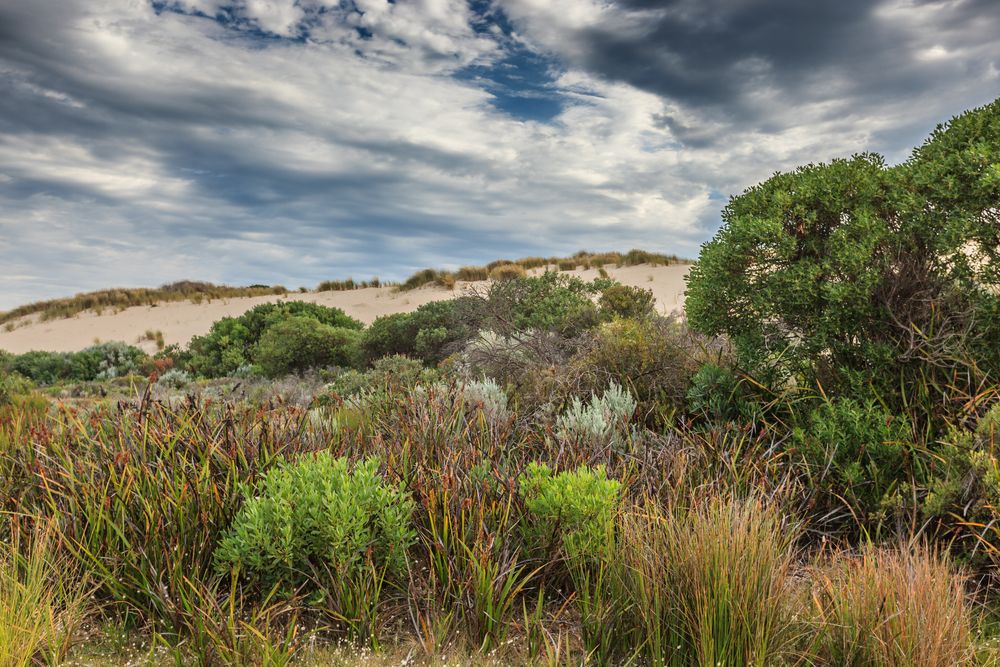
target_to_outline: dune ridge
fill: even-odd
[[[430,285],[404,292],[395,291],[392,287],[372,287],[343,291],[290,292],[284,295],[269,295],[207,299],[198,304],[187,301],[168,301],[116,310],[108,309],[99,314],[93,311],[79,313],[69,318],[41,321],[36,314],[13,320],[13,330],[0,330],[0,349],[16,355],[35,350],[54,352],[77,352],[99,341],[123,341],[153,353],[158,348],[155,341],[141,339],[147,330],[162,332],[164,343],[185,346],[194,336],[207,334],[213,322],[228,316],[236,317],[260,303],[299,300],[340,308],[348,315],[368,324],[380,316],[401,312],[412,312],[425,303],[460,296],[467,287],[486,282],[457,280],[454,289]],[[692,266],[688,264],[657,265],[639,264],[614,268],[604,267],[610,277],[624,284],[653,290],[658,311],[664,313],[683,308],[685,283],[684,278]],[[599,269],[562,271],[589,281],[599,276]],[[527,275],[540,275],[542,268],[528,270]]]

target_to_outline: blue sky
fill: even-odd
[[[111,286],[152,286],[179,279],[314,286],[323,279],[401,279],[423,267],[455,268],[499,258],[639,247],[693,257],[718,228],[725,200],[777,171],[871,150],[899,163],[939,122],[1000,97],[1000,4],[993,0],[619,0],[170,0],[0,0],[0,308]]]

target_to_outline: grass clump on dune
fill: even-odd
[[[287,292],[283,288],[276,293],[274,287],[262,286],[243,287],[217,286],[211,283],[185,280],[162,285],[158,288],[132,288],[108,289],[78,294],[72,297],[36,302],[0,313],[0,324],[38,313],[41,321],[71,317],[84,311],[93,311],[99,314],[108,309],[122,310],[130,307],[146,305],[151,306],[159,302],[181,301],[188,300],[196,301],[229,298],[262,296]]]

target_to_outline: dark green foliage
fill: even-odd
[[[468,329],[457,317],[456,300],[441,300],[424,304],[411,314],[397,313],[377,318],[365,333],[362,344],[366,359],[371,363],[385,356],[402,355],[421,360],[426,364],[433,365],[449,354],[449,346],[468,337]]]
[[[309,369],[336,366],[345,367],[355,365],[361,333],[354,330],[326,325],[307,317],[292,317],[269,328],[260,339],[254,355],[254,361],[268,377],[276,377]]]
[[[913,463],[908,445],[912,440],[911,425],[907,419],[888,415],[882,408],[872,403],[861,403],[848,398],[838,398],[823,403],[810,414],[808,426],[794,430],[792,439],[795,449],[809,468],[811,480],[810,491],[821,504],[839,505],[847,500],[862,524],[878,520],[882,502],[891,500],[899,485],[921,480],[912,480],[908,469]]]
[[[724,226],[704,250],[689,276],[686,307],[692,327],[710,335],[726,334],[735,342],[742,362],[762,378],[780,382],[792,376],[814,387],[817,380],[828,393],[851,395],[868,386],[890,401],[901,386],[918,380],[927,369],[943,369],[942,379],[957,371],[973,373],[965,382],[970,388],[979,372],[1000,372],[1000,354],[991,342],[1000,338],[1000,297],[987,287],[1000,284],[996,208],[1000,186],[1000,104],[996,103],[957,118],[946,128],[939,128],[907,164],[888,169],[879,155],[863,154],[778,175],[732,199],[723,214]]]
[[[686,395],[689,412],[703,417],[712,423],[727,422],[738,418],[747,407],[744,403],[742,386],[739,380],[731,370],[711,364],[704,364],[691,379],[691,386]]]
[[[236,371],[240,367],[254,362],[256,347],[267,329],[293,317],[310,319],[327,326],[360,331],[364,324],[345,315],[341,309],[328,307],[308,302],[292,301],[260,304],[237,318],[228,317],[215,322],[207,335],[194,337],[188,347],[191,354],[190,368],[203,377],[220,377]]]
[[[602,313],[608,320],[617,317],[637,319],[647,316],[653,312],[655,301],[652,291],[632,286],[614,285],[604,291],[599,300],[599,305]]]
[[[8,358],[5,366],[8,370],[17,372],[40,385],[50,385],[62,381],[70,381],[81,382],[113,378],[139,372],[139,365],[147,355],[140,349],[121,342],[106,342],[89,347],[75,353],[62,353],[34,351]]]

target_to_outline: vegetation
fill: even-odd
[[[78,294],[73,297],[33,303],[0,313],[0,324],[38,313],[41,321],[71,317],[83,311],[93,311],[100,315],[104,310],[111,309],[120,310],[131,307],[144,305],[153,306],[160,302],[191,300],[195,301],[244,297],[252,297],[284,293],[288,291],[280,286],[255,285],[248,287],[217,286],[211,283],[191,281],[180,281],[162,285],[158,288],[132,288],[110,289]]]
[[[557,258],[533,258],[462,269],[498,278],[452,299],[377,320],[367,330],[335,309],[293,302],[269,304],[221,321],[184,351],[172,346],[140,359],[125,344],[98,346],[73,355],[0,355],[0,657],[4,663],[249,665],[392,663],[892,666],[997,665],[999,613],[993,586],[1000,549],[1000,386],[995,345],[995,212],[1000,108],[992,104],[941,127],[908,163],[889,170],[872,154],[780,174],[729,202],[723,228],[691,272],[689,322],[657,315],[650,292],[552,270],[526,275]],[[651,257],[638,252],[604,257],[583,251],[563,261],[596,268]],[[73,391],[90,398],[80,405],[46,400]]]

